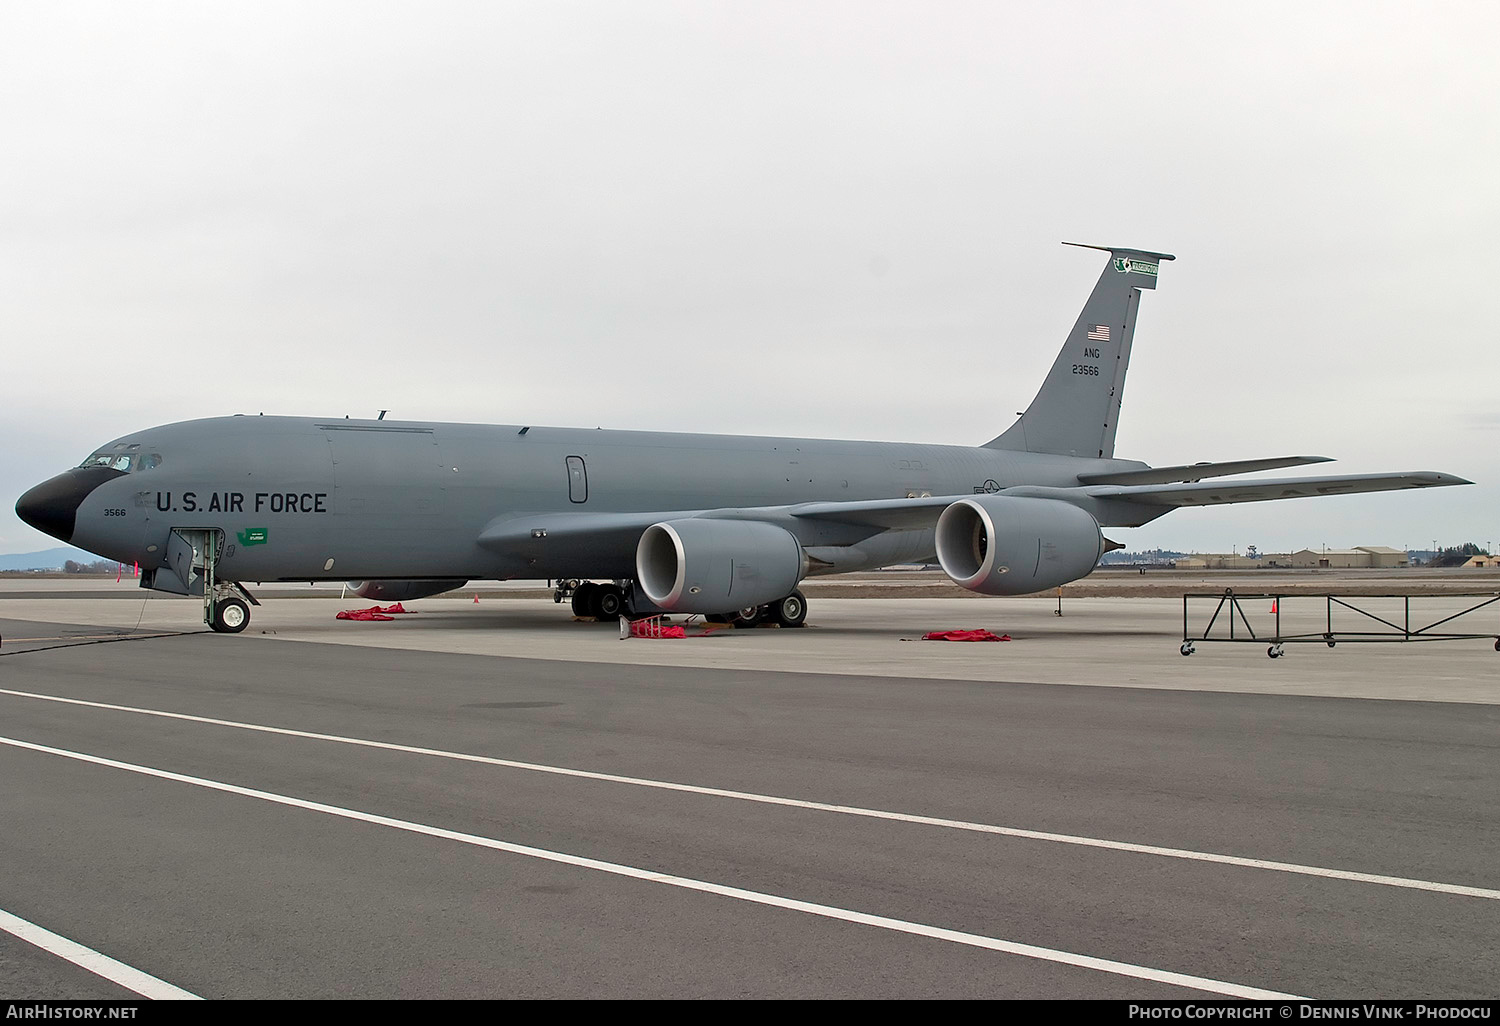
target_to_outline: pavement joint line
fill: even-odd
[[[75,635],[56,637],[28,638],[11,638],[7,641],[12,644],[60,641],[67,642],[75,642],[101,640],[127,640],[176,636],[179,632],[170,632],[166,633],[131,633],[92,635]]]
[[[144,997],[156,1000],[202,1000],[200,997],[3,910],[0,910],[0,929],[12,935]]]
[[[584,779],[772,805],[1054,843],[1224,865],[1489,900],[1500,901],[1500,889],[1486,888],[1175,848],[849,806],[562,767],[263,725],[0,688],[1,695],[150,716],[258,732]]]
[[[131,633],[115,635],[87,636],[77,636],[61,638],[11,639],[11,645],[20,644],[27,642],[60,642],[43,648],[25,649],[5,649],[3,638],[0,638],[0,657],[9,657],[26,655],[92,645],[186,636],[203,632],[181,631],[158,633]]]
[[[291,807],[522,856],[766,906],[801,912],[829,919],[1044,961],[1236,998],[1258,1000],[1308,1000],[1300,996],[1206,978],[928,925],[594,859],[515,843],[250,788],[0,736],[0,744]]]

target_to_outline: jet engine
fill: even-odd
[[[1088,575],[1106,549],[1098,522],[1086,511],[1061,500],[993,495],[961,499],[948,506],[939,517],[935,534],[936,555],[943,570],[961,587],[991,595],[1019,595],[1048,589]]]
[[[806,559],[797,540],[790,532],[768,523],[741,520],[692,518],[654,524],[643,533],[636,552],[637,580],[646,596],[660,609],[691,613],[721,613],[773,602],[790,595],[806,572]]]
[[[437,595],[461,587],[468,582],[464,579],[431,579],[427,580],[369,580],[348,582],[348,587],[354,594],[367,599],[390,602],[403,602]]]

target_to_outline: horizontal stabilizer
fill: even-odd
[[[1081,474],[1078,479],[1084,485],[1101,484],[1140,485],[1183,482],[1188,483],[1210,478],[1257,472],[1318,463],[1331,462],[1331,458],[1318,456],[1290,456],[1284,457],[1171,466],[1094,474]]]
[[[1316,478],[1289,478],[1232,483],[1143,485],[1139,486],[1090,486],[1086,490],[1092,498],[1121,500],[1149,505],[1176,507],[1233,503],[1472,484],[1473,482],[1449,474],[1434,472],[1407,472],[1364,475],[1351,475]]]
[[[1064,245],[1080,248],[1087,248],[1110,253],[1115,259],[1136,258],[1142,258],[1149,261],[1175,261],[1175,255],[1165,253],[1125,247],[1096,245],[1072,242],[1063,242]]]

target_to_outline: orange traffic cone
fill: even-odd
[[[1273,615],[1277,613],[1277,601],[1273,598],[1270,611]]]
[[[476,592],[474,595],[474,599],[473,600],[475,604],[479,604],[479,597]]]

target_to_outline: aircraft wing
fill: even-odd
[[[1282,457],[1145,468],[1096,474],[1080,474],[1078,480],[1084,485],[1101,484],[1138,485],[1183,482],[1194,482],[1207,478],[1236,475],[1332,461],[1330,457],[1312,456],[1289,456]]]
[[[547,511],[509,514],[488,523],[477,539],[481,546],[500,552],[544,538],[556,542],[588,543],[629,540],[631,544],[649,527],[660,522],[693,518],[726,519],[770,522],[786,528],[808,545],[833,541],[825,528],[834,528],[833,535],[846,543],[887,530],[932,528],[943,509],[964,495],[920,498],[820,502],[758,507],[732,507],[704,510],[668,510],[596,513]]]
[[[1091,485],[1071,488],[1020,486],[1003,489],[994,495],[1057,499],[1088,508],[1097,500],[1114,500],[1159,507],[1181,507],[1473,484],[1468,480],[1446,473],[1424,471],[1354,475],[1267,479],[1229,483],[1173,483],[1130,485]],[[775,508],[774,519],[834,522],[879,530],[905,530],[931,528],[942,511],[956,501],[977,496],[966,494],[897,499],[815,502]],[[769,509],[715,511],[709,515],[753,519],[768,518]],[[1299,461],[1323,461],[1319,458],[1299,457]]]
[[[649,527],[659,522],[700,516],[709,511],[692,510],[688,511],[665,511],[592,513],[543,511],[532,514],[516,513],[493,521],[484,528],[477,540],[481,546],[502,552],[519,544],[544,538],[556,541],[573,542],[633,534],[637,537]]]
[[[972,495],[950,495],[892,499],[812,502],[783,507],[783,514],[797,519],[833,522],[881,530],[893,529],[898,530],[931,528],[944,509],[955,501]]]
[[[1176,507],[1232,503],[1470,484],[1474,483],[1450,474],[1423,471],[1358,475],[1270,479],[1236,482],[1145,485],[1094,485],[1077,490],[1095,499],[1119,500],[1157,506]]]
[[[836,542],[826,531],[832,529],[843,544],[887,530],[931,530],[943,510],[957,500],[975,496],[966,494],[910,498],[815,502],[774,506],[688,510],[592,513],[578,512],[512,513],[489,523],[477,539],[482,546],[499,552],[545,538],[556,542],[633,544],[647,528],[659,522],[692,518],[731,519],[777,523],[808,544]],[[1102,500],[1170,508],[1471,484],[1468,480],[1449,474],[1426,471],[1319,477],[1286,478],[1236,482],[1127,485],[1090,485],[1070,488],[1023,486],[1005,489],[993,494],[1055,499],[1088,508]]]

